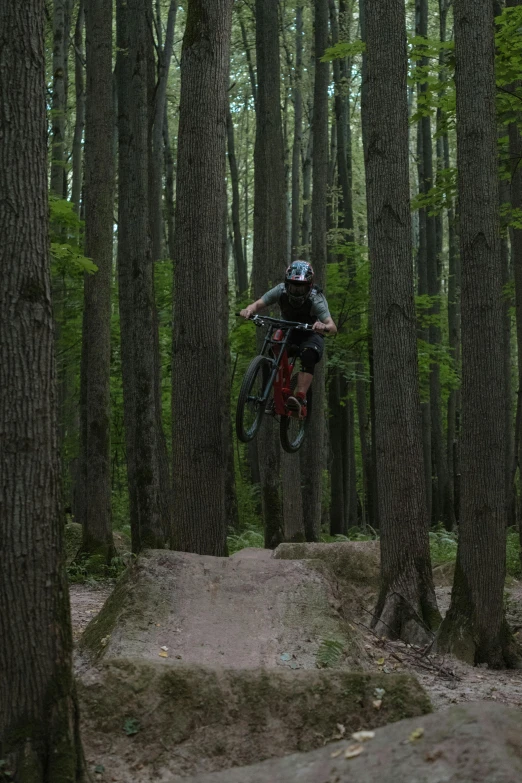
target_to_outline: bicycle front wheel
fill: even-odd
[[[245,443],[251,441],[257,433],[261,425],[264,413],[264,406],[261,402],[269,376],[270,362],[265,356],[257,356],[252,361],[245,374],[238,397],[236,413],[236,431],[238,439]]]

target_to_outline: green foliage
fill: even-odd
[[[127,736],[132,736],[136,734],[140,731],[141,727],[140,721],[134,718],[126,718],[123,725],[123,730]]]
[[[248,524],[240,533],[238,533],[231,531],[228,536],[227,540],[229,555],[231,555],[245,548],[264,548],[264,533],[261,525]]]
[[[325,53],[321,59],[321,62],[330,62],[337,59],[352,58],[361,54],[366,51],[366,46],[364,42],[360,40],[357,40],[353,42],[339,42],[335,45],[326,49]]]
[[[56,274],[65,275],[76,277],[85,273],[92,274],[97,271],[96,265],[89,259],[84,256],[80,246],[80,241],[83,224],[74,211],[74,206],[71,202],[58,198],[51,194],[49,198],[50,218],[52,271]]]
[[[333,667],[339,663],[343,656],[344,652],[345,644],[339,640],[333,639],[322,639],[316,654],[316,664],[318,668],[326,668]]]
[[[456,534],[448,532],[441,524],[429,532],[430,547],[432,566],[440,565],[444,563],[455,561],[457,552],[457,538]]]
[[[507,530],[506,569],[508,575],[516,579],[522,579],[522,568],[520,556],[520,537],[519,532],[516,527],[512,527]]]
[[[100,556],[95,555],[78,561],[74,561],[67,566],[68,579],[70,583],[79,583],[96,584],[97,582],[117,579],[126,569],[135,556],[128,552],[113,558],[110,566],[107,565]]]
[[[412,199],[411,206],[412,211],[423,209],[427,209],[429,216],[437,215],[452,206],[457,196],[457,168],[437,170],[436,184],[425,193],[419,193]]]
[[[507,124],[515,120],[519,120],[522,96],[522,86],[520,82],[522,71],[522,6],[517,6],[504,9],[502,13],[496,20],[497,31],[496,36],[496,81],[499,88],[497,96],[497,108],[502,121]]]

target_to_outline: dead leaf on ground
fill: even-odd
[[[360,731],[358,732],[352,733],[352,739],[359,743],[362,743],[370,740],[375,737],[375,731]]]
[[[163,658],[168,658],[168,653],[166,650],[162,649],[159,652],[159,656]]]
[[[356,744],[348,747],[344,754],[344,759],[351,759],[356,757],[361,754],[364,750],[363,744]]]
[[[424,736],[424,728],[420,727],[419,727],[411,733],[409,738],[409,742],[414,742],[420,739]]]

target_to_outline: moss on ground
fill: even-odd
[[[246,764],[296,751],[307,751],[321,746],[339,734],[338,724],[344,726],[347,733],[361,729],[370,729],[409,717],[417,716],[431,712],[430,700],[415,678],[408,676],[345,672],[341,671],[217,670],[198,667],[115,659],[103,664],[101,671],[91,682],[78,686],[87,745],[102,737],[132,764],[147,763],[147,759],[161,753],[162,744],[169,749],[169,770],[187,773],[199,770],[221,769],[235,765]],[[375,709],[376,689],[384,691],[381,709]],[[126,736],[131,725],[132,735]]]

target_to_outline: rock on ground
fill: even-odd
[[[148,781],[177,780],[186,775],[244,765],[298,751],[305,751],[320,747],[335,738],[362,729],[369,729],[410,716],[423,715],[431,709],[428,697],[413,677],[407,676],[320,670],[310,671],[212,669],[203,667],[113,659],[85,675],[78,683],[83,742],[90,769],[101,765],[105,768],[104,780],[138,783]],[[377,694],[382,702],[378,710],[374,704]]]
[[[339,610],[340,604],[331,575],[310,565],[315,561],[286,560],[274,558],[264,550],[251,550],[229,558],[217,558],[162,550],[145,552],[119,582],[97,618],[88,625],[80,644],[80,652],[90,664],[100,659],[127,657],[157,661],[164,657],[172,661],[223,667],[242,668],[274,667],[315,669],[318,650],[324,642],[339,642],[342,650],[338,665],[361,668],[365,661],[365,652],[355,628],[344,621]]]
[[[402,721],[378,730],[375,737],[364,744],[362,753],[350,759],[345,758],[345,750],[356,743],[351,740],[336,743],[306,754],[293,755],[252,766],[216,774],[204,774],[190,779],[185,783],[376,783],[518,783],[522,778],[522,713],[516,709],[484,702],[477,702],[466,705],[460,705],[425,717]],[[164,783],[176,783],[180,777],[163,777]]]

